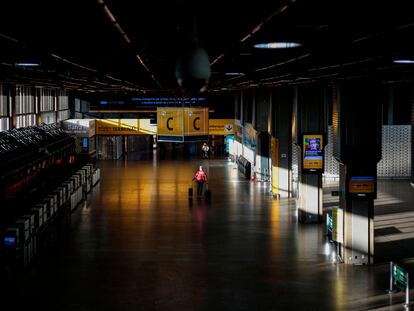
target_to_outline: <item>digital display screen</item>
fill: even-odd
[[[352,176],[349,180],[349,193],[356,194],[359,196],[363,196],[360,194],[371,194],[375,193],[375,186],[376,180],[374,176]]]
[[[85,136],[82,140],[82,148],[88,148],[89,143],[89,139],[86,137]]]
[[[194,106],[205,107],[207,102],[206,97],[166,97],[162,96],[156,97],[148,97],[142,96],[130,97],[127,95],[112,95],[109,94],[105,95],[101,95],[101,99],[95,99],[91,101],[91,110],[133,110],[137,109],[139,110],[144,109],[144,110],[157,108],[158,107],[171,107]]]
[[[323,139],[322,135],[317,134],[313,135],[303,135],[303,168],[311,170],[319,170],[323,169]]]
[[[4,237],[4,245],[7,246],[15,246],[15,242],[16,238],[14,237]]]

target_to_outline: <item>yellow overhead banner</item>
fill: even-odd
[[[234,135],[234,119],[210,119],[209,122],[209,134],[212,135]]]
[[[163,136],[193,136],[208,135],[208,127],[209,121],[208,108],[157,108],[158,127],[157,134]]]
[[[158,127],[157,131],[158,135],[175,136],[183,136],[184,129],[183,122],[183,108],[157,108],[157,117]]]
[[[96,127],[96,135],[144,135],[149,134],[151,135],[156,134],[156,126],[150,125],[150,119],[97,119],[95,123]]]
[[[209,135],[209,113],[208,108],[184,108],[184,117],[185,115],[184,122],[184,135],[186,136]]]

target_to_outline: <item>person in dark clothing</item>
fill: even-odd
[[[193,178],[193,180],[196,180],[197,182],[197,194],[200,198],[201,197],[203,193],[204,183],[207,182],[207,174],[203,171],[202,166],[200,166],[198,171],[195,174]]]
[[[206,158],[205,159],[209,158],[209,149],[210,149],[208,145],[206,144],[208,143],[204,143],[202,147],[202,158]]]

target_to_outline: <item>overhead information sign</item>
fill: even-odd
[[[183,136],[184,134],[183,114],[184,114],[183,108],[157,108],[157,119],[158,127],[157,131],[158,135],[169,136]]]
[[[158,107],[170,107],[181,108],[184,106],[188,107],[190,106],[205,107],[207,101],[205,97],[172,97],[162,96],[146,97],[144,96],[130,97],[126,95],[115,94],[101,94],[99,99],[92,101],[90,111],[133,111],[152,110]]]
[[[95,119],[67,119],[69,120],[64,120],[62,123],[63,130],[68,133],[74,134],[78,137],[91,137],[95,135]]]
[[[156,126],[150,124],[150,119],[96,119],[96,135],[137,135],[156,134]]]
[[[184,132],[185,136],[190,136],[209,135],[209,117],[208,112],[209,114],[208,108],[184,108]]]
[[[174,142],[184,141],[184,137],[188,137],[188,140],[206,140],[208,135],[209,116],[209,112],[208,108],[171,108],[158,108],[157,111],[158,128],[157,132],[159,141],[176,141]]]
[[[235,124],[234,119],[210,119],[209,122],[209,134],[212,135],[234,135],[235,131],[234,132]]]

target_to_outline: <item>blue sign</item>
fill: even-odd
[[[230,142],[234,142],[234,135],[227,135],[226,138],[226,153],[230,153]]]
[[[8,236],[4,237],[4,244],[5,246],[9,246],[14,247],[15,245],[15,239],[16,241],[15,237],[6,237]]]

